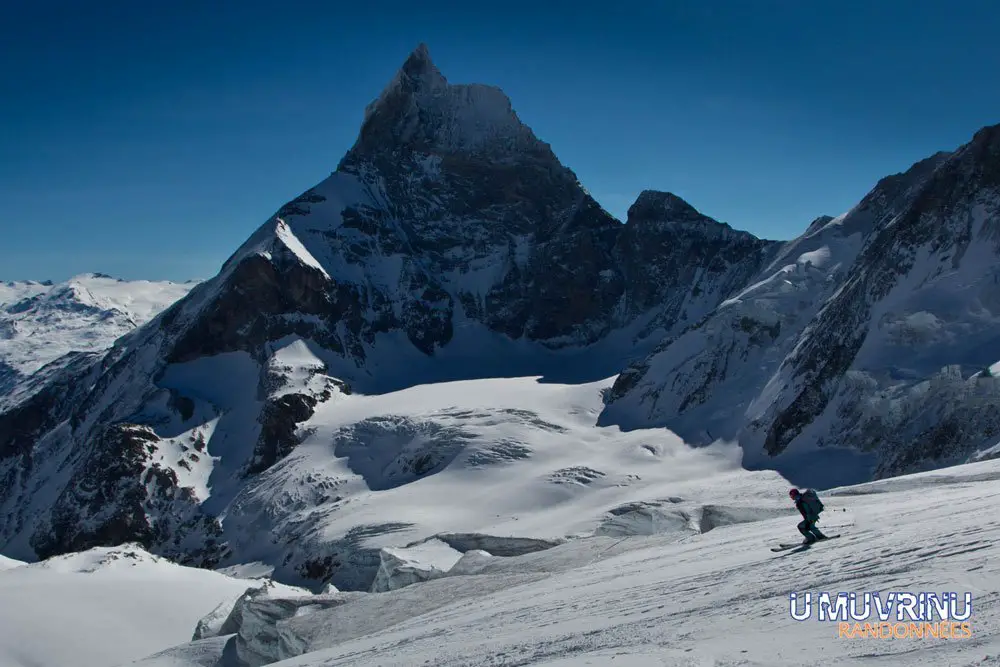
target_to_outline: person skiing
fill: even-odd
[[[797,526],[798,530],[805,538],[804,544],[811,544],[819,540],[829,539],[815,525],[823,508],[822,504],[814,491],[810,489],[802,493],[796,488],[789,490],[789,496],[795,504],[796,508],[804,518]]]

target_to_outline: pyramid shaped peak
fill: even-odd
[[[412,93],[439,90],[446,88],[448,83],[431,59],[429,50],[425,43],[420,43],[409,55],[386,90],[399,89]]]
[[[709,219],[684,199],[674,193],[654,190],[643,190],[628,211],[628,221],[639,220],[650,220],[679,222],[688,221],[699,221]]]
[[[478,84],[450,84],[432,61],[426,44],[420,43],[407,57],[394,77],[378,97],[367,107],[359,138],[346,160],[363,156],[392,155],[400,151],[412,151],[430,154],[456,152],[498,152],[508,154],[537,148],[539,143],[530,130],[518,118],[508,97],[497,87]]]
[[[429,49],[425,43],[420,42],[407,58],[403,65],[402,69],[414,71],[421,70],[436,69],[431,58]]]

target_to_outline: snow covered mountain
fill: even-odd
[[[786,482],[767,466],[819,487],[954,462],[998,451],[995,380],[981,370],[996,361],[997,129],[984,130],[967,146],[884,180],[844,216],[817,218],[802,237],[787,243],[764,241],[706,217],[672,193],[642,192],[622,225],[600,207],[494,87],[448,84],[420,46],[367,111],[358,138],[333,174],[271,215],[210,279],[118,341],[107,352],[69,354],[23,380],[0,408],[0,552],[25,561],[129,541],[186,564],[213,568],[258,563],[284,583],[349,591],[390,590],[437,576],[462,559],[533,554],[582,536],[694,531],[781,515]],[[755,484],[755,493],[720,504],[719,490]]]
[[[26,281],[0,283],[0,401],[16,384],[45,366],[70,353],[97,353],[105,351],[116,339],[148,321],[159,312],[185,295],[195,283],[184,283],[117,280],[103,274],[82,274],[62,283]]]
[[[822,522],[827,532],[842,537],[805,549],[771,553],[768,546],[797,539],[795,513],[778,497],[761,492],[760,473],[739,472],[717,483],[753,519],[697,530],[681,522],[664,523],[655,536],[589,536],[529,554],[504,556],[472,551],[457,560],[448,552],[412,554],[413,571],[440,570],[431,578],[385,592],[332,592],[309,596],[280,594],[244,597],[215,631],[130,664],[134,667],[323,667],[368,665],[474,667],[503,664],[566,667],[582,665],[621,665],[632,667],[711,665],[778,667],[821,664],[842,667],[858,665],[983,667],[1000,665],[1000,615],[997,604],[1000,570],[995,555],[1000,504],[1000,462],[992,461],[833,490],[823,495],[827,508]],[[838,593],[881,593],[884,600],[899,592],[956,593],[958,614],[966,612],[965,594],[972,595],[967,637],[960,627],[952,637],[840,637],[838,622],[818,619],[816,596],[825,592],[835,598]],[[810,619],[796,622],[790,616],[789,593],[799,594],[796,611],[801,613],[805,594],[813,595]],[[888,619],[896,630],[898,604],[891,604]],[[868,623],[882,631],[874,605]],[[972,506],[978,511],[956,513],[954,508]],[[687,450],[696,459],[706,453]]]
[[[26,559],[135,540],[154,550],[200,566],[262,559],[287,577],[366,588],[376,574],[380,535],[415,541],[441,530],[484,531],[478,517],[456,528],[418,517],[390,501],[395,488],[432,477],[452,466],[495,469],[493,485],[517,476],[516,462],[534,454],[538,438],[574,432],[524,401],[441,395],[447,402],[415,413],[397,401],[410,399],[405,389],[447,380],[543,376],[550,382],[592,383],[614,375],[634,354],[709,311],[765,262],[774,246],[701,215],[681,200],[667,193],[644,192],[624,226],[600,208],[552,153],[515,115],[505,95],[494,87],[448,84],[420,46],[367,111],[357,142],[330,177],[279,209],[226,262],[218,275],[118,342],[106,356],[67,358],[59,371],[38,379],[18,403],[0,415],[0,544],[3,551]],[[538,484],[549,495],[601,471],[576,469],[567,451]],[[586,395],[570,405],[595,419],[600,387],[587,385]],[[386,396],[375,411],[349,418],[375,395]],[[372,515],[358,510],[376,496],[382,509]]]
[[[676,336],[669,336],[645,359],[631,365],[616,381],[600,423],[632,427],[666,426],[690,442],[739,441],[748,466],[774,467],[816,486],[881,477],[973,460],[1000,442],[1000,382],[988,370],[1000,356],[1000,125],[979,131],[970,143],[949,154],[938,154],[913,166],[908,172],[884,179],[853,210],[836,218],[819,218],[802,236],[782,246],[777,255],[746,287],[723,302],[703,321]]]

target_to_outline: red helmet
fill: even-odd
[[[789,490],[789,497],[793,499],[797,498],[800,494],[799,490],[797,488],[793,488]]]

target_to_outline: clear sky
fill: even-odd
[[[673,191],[707,214],[767,238],[793,238],[818,214],[836,215],[852,207],[882,176],[897,172],[933,152],[957,148],[982,126],[1000,122],[1000,4],[990,0],[741,1],[533,2],[282,2],[102,0],[96,3],[4,0],[0,13],[0,279],[62,279],[92,270],[120,277],[181,280],[210,277],[244,239],[286,201],[326,177],[356,138],[365,105],[375,98],[413,48],[422,40],[449,81],[497,84],[510,96],[518,113],[608,210],[621,217],[642,188]]]

